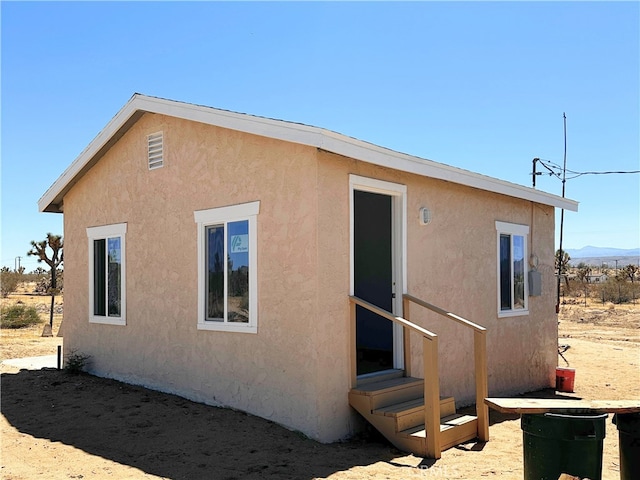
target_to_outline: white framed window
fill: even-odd
[[[87,228],[89,259],[89,321],[93,323],[100,323],[116,325],[126,325],[126,255],[125,240],[127,228],[127,223],[117,224]]]
[[[498,317],[528,315],[528,277],[527,270],[529,226],[496,221],[497,241]]]
[[[257,219],[260,201],[193,212],[197,228],[198,268],[198,329],[236,332],[257,333]]]

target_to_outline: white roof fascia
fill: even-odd
[[[60,211],[61,194],[67,190],[82,171],[102,149],[114,140],[114,136],[138,113],[156,113],[262,136],[319,148],[334,153],[377,165],[459,184],[573,211],[577,211],[578,203],[572,200],[454,167],[398,152],[318,127],[255,116],[186,103],[135,94],[47,191],[38,202],[40,211]]]
[[[523,186],[436,162],[405,154],[347,137],[348,141],[344,140],[344,136],[330,132],[326,132],[324,149],[332,152],[378,165],[419,175],[447,181],[488,191],[531,201],[573,211],[578,211],[578,202],[565,198]]]
[[[47,211],[58,195],[71,185],[75,178],[97,153],[112,139],[115,134],[133,115],[137,109],[134,105],[136,98],[135,94],[98,134],[62,174],[43,195],[38,202],[39,210],[42,212]]]
[[[167,115],[206,124],[257,135],[315,147],[319,146],[324,132],[319,128],[296,123],[239,113],[169,100],[146,97],[142,97],[138,108],[145,111]],[[159,105],[163,107],[159,109]]]

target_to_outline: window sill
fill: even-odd
[[[226,332],[243,333],[248,333],[257,334],[257,326],[253,325],[243,324],[238,323],[236,324],[232,323],[214,322],[200,322],[196,325],[198,330],[218,331]]]
[[[498,318],[504,318],[513,317],[526,316],[530,315],[528,310],[520,310],[514,311],[516,310],[512,311],[502,311],[498,312]]]
[[[93,316],[89,318],[89,323],[100,324],[113,325],[122,326],[126,326],[126,320],[119,318],[120,319],[105,317],[95,317]]]

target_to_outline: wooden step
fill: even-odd
[[[454,446],[460,444],[477,437],[477,416],[454,414],[441,419],[440,431],[441,433],[441,449],[445,450]],[[423,425],[419,425],[399,432],[399,436],[415,438],[426,438],[426,432]]]
[[[417,399],[423,396],[424,388],[424,380],[411,377],[399,377],[381,381],[359,385],[351,390],[349,395],[350,400],[355,396],[363,396],[367,397],[372,411],[376,409]]]
[[[387,377],[381,380],[358,385],[349,392],[349,404],[400,450],[408,451],[420,456],[427,455],[427,443],[425,428],[424,383],[422,379],[407,377]],[[456,414],[454,398],[440,398],[440,451],[470,440],[477,437],[478,421],[476,416]]]
[[[422,397],[405,402],[384,407],[374,410],[374,414],[380,414],[390,416],[397,416],[415,411],[416,410],[424,410],[424,398]],[[441,414],[441,418],[456,414],[454,397],[442,397],[440,400]]]
[[[385,377],[383,380],[375,382],[367,382],[363,384],[359,384],[351,390],[354,392],[365,395],[369,395],[386,390],[416,385],[423,385],[423,379],[411,377],[399,376],[401,377],[387,378]]]
[[[418,425],[424,425],[425,417],[424,402],[424,398],[422,397],[405,402],[373,410],[373,414],[386,416],[395,418],[397,423],[397,430],[402,431]],[[454,397],[440,398],[440,418],[447,417],[456,413]]]
[[[357,381],[357,385],[361,386],[367,384],[379,382],[389,380],[396,378],[404,377],[404,371],[399,369],[393,369],[380,372],[376,372],[362,375],[358,376]]]

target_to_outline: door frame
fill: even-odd
[[[392,201],[392,273],[394,288],[393,314],[402,314],[403,304],[403,296],[406,292],[406,259],[407,243],[406,238],[407,224],[406,203],[407,189],[406,185],[350,174],[349,178],[350,238],[350,295],[354,295],[354,191],[363,191],[390,196]],[[393,328],[393,341],[394,369],[404,369],[404,347],[402,326],[394,323]]]

